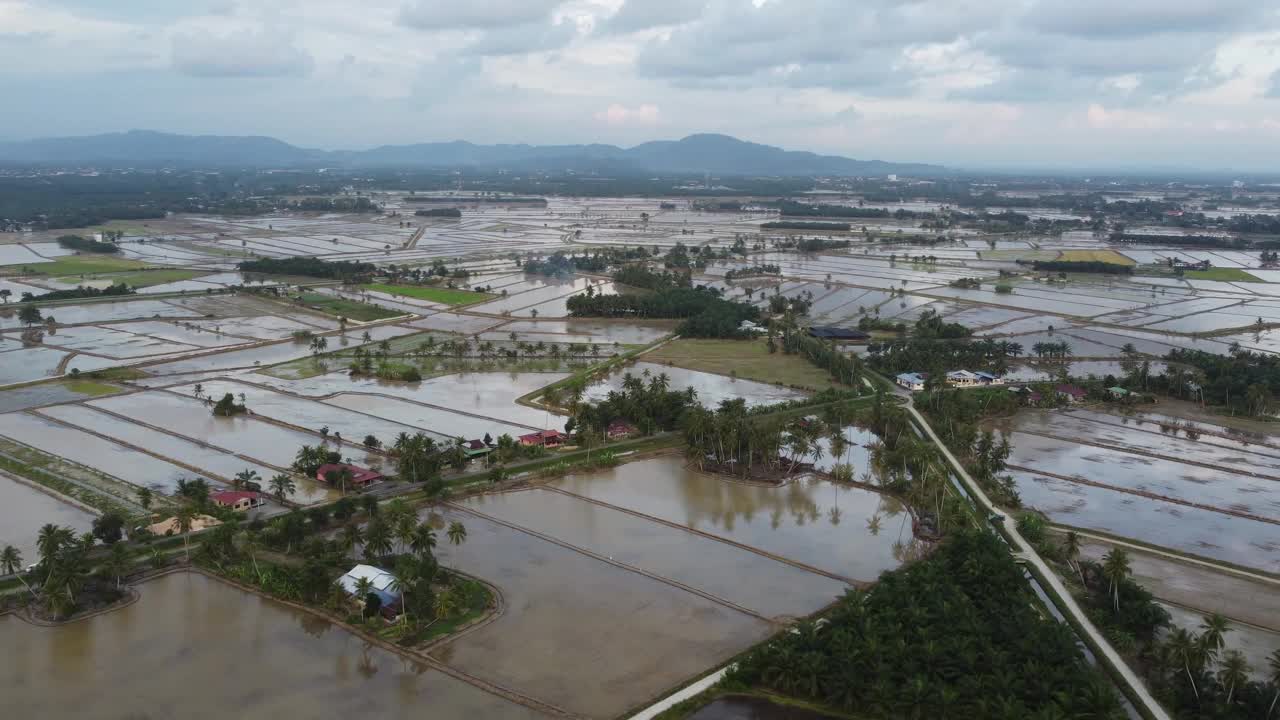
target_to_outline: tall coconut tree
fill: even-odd
[[[467,539],[467,531],[464,525],[458,521],[454,521],[449,524],[447,531],[447,535],[450,543],[454,545],[459,545]]]
[[[10,575],[18,573],[22,566],[22,556],[20,551],[15,547],[11,545],[6,545],[0,553],[0,567],[5,575]]]
[[[1218,674],[1219,683],[1228,689],[1226,704],[1231,705],[1236,688],[1247,683],[1252,669],[1242,652],[1238,650],[1230,650],[1224,654]]]
[[[1110,591],[1113,597],[1115,611],[1119,612],[1119,593],[1122,583],[1130,575],[1130,566],[1127,552],[1122,548],[1117,547],[1109,551],[1103,558],[1103,572],[1110,585]]]

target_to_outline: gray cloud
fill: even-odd
[[[1271,74],[1268,82],[1268,86],[1265,92],[1265,97],[1280,99],[1280,69]]]
[[[403,6],[400,11],[399,18],[402,24],[421,30],[486,29],[519,26],[549,19],[553,10],[564,0],[417,0]]]
[[[707,0],[626,0],[622,7],[599,26],[603,32],[621,34],[630,33],[657,27],[680,24],[698,19],[707,7]]]
[[[559,24],[537,23],[495,29],[484,33],[477,41],[463,48],[462,52],[468,55],[491,56],[517,55],[559,49],[567,45],[577,34],[577,28],[574,23],[566,21]]]
[[[1232,30],[1251,27],[1268,14],[1274,15],[1274,7],[1257,0],[1107,0],[1077,0],[1067,3],[1056,0],[1039,0],[1026,16],[1027,25],[1037,31],[1049,34],[1066,34],[1093,37],[1142,36],[1174,32],[1189,32],[1200,33]]]
[[[222,35],[195,33],[174,36],[170,63],[177,72],[196,77],[264,77],[309,75],[315,64],[310,54],[294,45],[288,33],[275,34],[264,30]]]

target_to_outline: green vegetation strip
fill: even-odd
[[[385,309],[370,304],[331,296],[318,293],[303,293],[296,298],[305,307],[339,317],[345,317],[349,319],[363,322],[387,319],[400,316],[405,313]]]
[[[175,269],[156,269],[117,273],[99,273],[81,276],[77,275],[71,275],[58,278],[59,282],[75,285],[86,281],[103,280],[108,280],[114,283],[122,283],[135,288],[140,288],[192,279],[209,273],[202,271]]]
[[[1236,268],[1223,268],[1219,267],[1206,270],[1190,270],[1184,271],[1183,277],[1189,279],[1208,280],[1230,282],[1247,282],[1256,283],[1264,281],[1246,271]]]
[[[425,286],[377,283],[372,283],[362,286],[366,289],[394,296],[403,296],[433,302],[451,305],[460,305],[469,304],[492,298],[493,295],[449,288],[444,288]]]
[[[22,263],[38,273],[57,276],[84,275],[140,270],[149,266],[148,263],[128,259],[97,256],[70,255],[59,257],[49,262],[35,263]]]

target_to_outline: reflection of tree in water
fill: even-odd
[[[326,619],[305,612],[298,614],[299,625],[306,634],[314,638],[318,638],[324,635],[333,625]]]
[[[366,679],[372,678],[378,671],[378,667],[374,662],[370,652],[373,646],[368,643],[364,643],[361,654],[356,668],[360,675]]]

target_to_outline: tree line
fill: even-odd
[[[85,252],[105,254],[119,253],[119,247],[113,242],[103,242],[78,235],[68,234],[60,236],[57,240],[58,245],[65,248]]]
[[[240,262],[237,267],[241,272],[266,274],[287,275],[342,280],[346,282],[369,278],[378,272],[378,267],[371,263],[347,261],[328,261],[313,257],[304,257],[296,256],[285,258],[259,258]]]
[[[1133,275],[1133,266],[1101,261],[1076,261],[1054,260],[1052,261],[1033,261],[1032,266],[1035,271],[1052,272],[1092,273],[1096,274]]]

